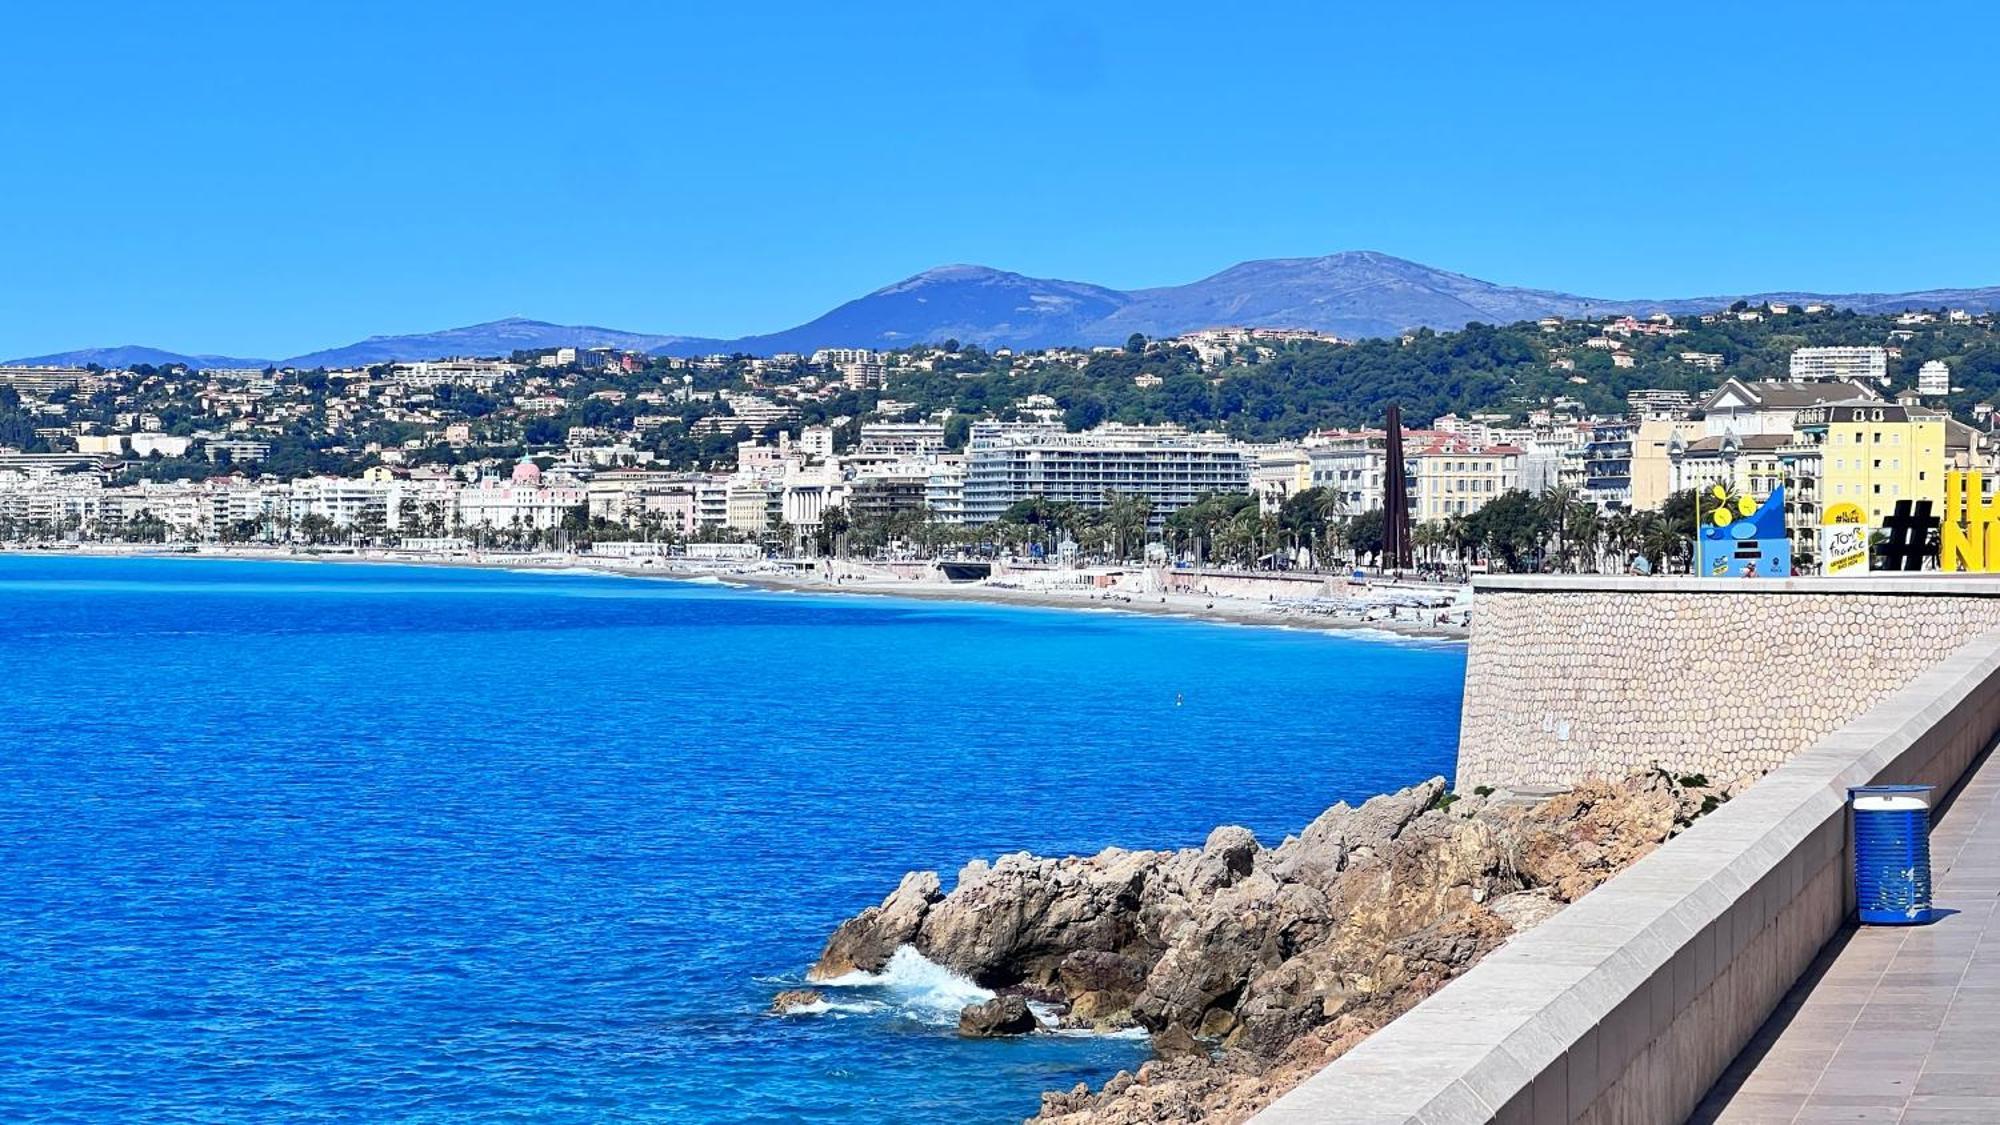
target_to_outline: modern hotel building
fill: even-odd
[[[1110,424],[1082,433],[1069,433],[1054,425],[1011,423],[976,423],[972,428],[967,453],[963,499],[964,521],[972,525],[993,522],[1018,501],[1037,497],[1092,508],[1104,506],[1108,492],[1148,497],[1156,519],[1207,494],[1247,492],[1255,462],[1251,452],[1220,434],[1193,434],[1174,426],[1133,426]]]

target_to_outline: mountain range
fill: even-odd
[[[1318,257],[1248,261],[1186,285],[1124,291],[1081,282],[1037,278],[977,265],[940,266],[850,301],[805,324],[773,333],[731,339],[646,333],[512,318],[424,334],[371,337],[360,342],[279,359],[180,354],[137,345],[85,349],[11,360],[13,364],[99,364],[110,367],[180,362],[199,367],[347,367],[398,360],[505,355],[515,350],[605,346],[664,355],[807,353],[834,346],[888,348],[953,339],[984,346],[1022,348],[1123,343],[1134,331],[1153,338],[1224,325],[1311,328],[1350,338],[1393,335],[1420,326],[1449,331],[1471,322],[1508,323],[1554,315],[1569,317],[1710,311],[1738,300],[1828,304],[1867,313],[1946,306],[1984,313],[2000,307],[2000,286],[1896,293],[1779,292],[1659,299],[1611,299],[1496,284],[1372,251],[1349,251]]]

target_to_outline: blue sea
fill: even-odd
[[[1040,1090],[1097,1082],[1146,1058],[1144,1039],[1079,1036],[961,1042],[952,1027],[973,986],[915,962],[833,991],[829,1011],[785,1018],[764,1014],[775,991],[799,983],[832,928],[920,867],[952,875],[970,857],[1198,844],[1215,824],[1244,823],[1272,843],[1324,809],[1451,770],[1464,657],[1460,646],[1084,612],[788,593],[591,575],[273,562],[0,556],[0,1120],[154,1121],[375,1120],[1012,1122],[1035,1112]]]

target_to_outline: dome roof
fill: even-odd
[[[542,473],[539,467],[531,461],[523,460],[516,465],[512,471],[511,477],[512,483],[523,484],[540,484]]]

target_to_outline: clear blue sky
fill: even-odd
[[[1606,296],[1669,296],[1788,287],[1854,291],[2000,283],[1992,49],[2000,12],[1973,6],[1902,12],[1813,4],[1634,9],[1467,4],[560,4],[495,0],[482,4],[9,4],[0,13],[7,72],[0,130],[0,357],[121,342],[272,357],[383,333],[428,330],[515,314],[649,331],[728,335],[777,329],[934,264],[959,261],[1127,287],[1186,282],[1243,259],[1371,248],[1489,279]]]

